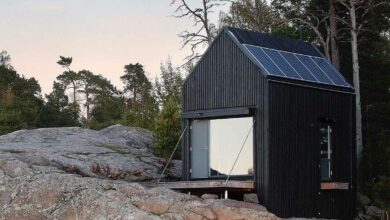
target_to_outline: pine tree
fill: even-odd
[[[173,99],[180,107],[181,103],[182,94],[181,91],[183,82],[183,78],[181,72],[180,74],[179,68],[174,68],[170,59],[169,57],[164,66],[162,63],[160,68],[161,70],[160,79],[156,79],[155,86],[156,94],[159,104],[162,105],[168,101],[168,99]]]
[[[158,113],[158,104],[153,94],[152,89],[152,85],[146,76],[144,69],[142,65],[138,63],[134,64],[129,64],[125,66],[125,74],[121,78],[125,85],[125,89],[124,89],[126,101],[126,110],[123,115],[123,122],[125,125],[145,128],[148,129],[153,129],[155,117]]]
[[[72,110],[69,105],[68,97],[65,93],[65,87],[60,83],[54,81],[52,92],[48,95],[46,95],[47,102],[45,104],[41,112],[39,119],[39,127],[61,127],[80,126],[80,123],[74,119],[74,115]]]
[[[167,159],[173,151],[176,144],[179,139],[181,133],[181,129],[180,110],[175,100],[173,99],[168,99],[164,105],[161,112],[156,120],[155,126],[153,134],[155,139],[155,145],[156,143],[155,152],[156,154],[163,157]],[[181,154],[180,148],[175,153],[174,158],[179,159]]]
[[[33,78],[28,79],[21,76],[14,70],[4,65],[0,65],[0,134],[11,132],[19,129],[34,128],[38,126],[39,114],[42,108],[43,102],[40,93],[40,87],[37,81]]]

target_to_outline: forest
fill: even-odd
[[[373,199],[375,205],[390,210],[390,19],[390,5],[385,0],[275,0],[271,1],[261,0],[199,0],[201,7],[194,7],[188,4],[186,0],[172,0],[172,16],[178,19],[190,19],[195,26],[178,34],[182,41],[182,46],[191,49],[192,53],[180,64],[174,65],[169,59],[162,64],[158,79],[151,80],[146,76],[144,66],[139,63],[124,64],[121,79],[124,85],[123,89],[119,89],[101,74],[91,72],[86,69],[76,70],[72,68],[72,57],[60,56],[57,62],[63,69],[54,82],[50,94],[42,95],[39,83],[33,78],[27,78],[13,68],[10,54],[4,49],[0,54],[0,135],[22,129],[31,129],[35,128],[77,126],[94,129],[99,129],[119,123],[129,126],[145,128],[152,131],[156,142],[156,153],[168,159],[181,133],[180,111],[181,107],[181,87],[186,75],[190,73],[206,48],[212,43],[213,39],[223,27],[230,26],[303,40],[317,46],[324,54],[354,86],[357,94],[357,141],[362,150],[359,166],[359,191]],[[213,23],[209,18],[211,13],[218,13],[219,19]],[[229,6],[229,11],[220,11],[221,6]],[[178,152],[174,157],[181,158]]]

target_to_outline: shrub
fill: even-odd
[[[155,149],[155,153],[160,156],[166,159],[170,156],[173,151],[176,144],[179,139],[181,132],[181,125],[179,105],[172,99],[169,99],[164,105],[162,110],[158,116],[156,120],[155,127],[153,131],[153,135],[155,139],[156,146]],[[174,159],[179,159],[181,150],[179,146],[174,156]]]

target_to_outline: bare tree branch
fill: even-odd
[[[317,42],[323,47],[325,56],[331,61],[331,56],[330,49],[331,43],[336,41],[338,32],[336,28],[330,24],[330,18],[331,14],[329,10],[323,7],[323,5],[315,3],[311,0],[303,0],[299,1],[288,1],[276,6],[281,9],[283,14],[284,14],[288,20],[308,28],[314,32],[317,38]],[[331,28],[335,29],[332,32]]]
[[[213,11],[213,10],[221,5],[221,1],[217,0],[202,0],[202,3],[200,7],[192,7],[188,4],[187,0],[172,0],[170,5],[177,7],[174,11],[175,14],[173,16],[176,18],[187,18],[192,19],[194,23],[194,27],[198,27],[195,31],[185,30],[177,35],[182,39],[182,48],[190,47],[191,51],[191,55],[186,57],[187,63],[197,60],[200,56],[197,51],[199,46],[204,45],[209,46],[214,38],[217,31],[214,24],[210,23],[209,16]]]

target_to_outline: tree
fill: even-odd
[[[370,197],[375,205],[383,209],[390,208],[384,204],[390,204],[389,196],[386,196],[386,191],[390,193],[390,186],[385,184],[387,178],[387,184],[390,177],[390,146],[389,142],[390,120],[390,78],[388,72],[390,65],[390,43],[389,39],[390,25],[390,9],[389,5],[384,3],[376,7],[365,13],[367,7],[370,2],[365,0],[365,4],[361,4],[356,7],[356,23],[358,28],[363,23],[362,28],[357,33],[360,94],[361,101],[363,149],[358,171],[358,190],[362,193]],[[350,28],[347,23],[350,23],[349,12],[346,8],[338,3],[339,12],[342,8],[344,14],[339,14],[344,21],[338,20],[340,28],[346,31],[343,31],[345,42],[340,42],[341,68],[353,78],[351,40]],[[379,1],[372,2],[378,4],[383,1]]]
[[[64,68],[67,68],[69,72],[70,70],[70,68],[69,68],[72,62],[72,57],[66,57],[60,56],[60,60],[57,61],[57,65],[58,64]]]
[[[105,106],[100,102],[113,100],[114,97],[119,94],[116,88],[112,85],[110,81],[105,78],[101,75],[92,73],[91,71],[86,70],[82,70],[77,73],[78,77],[77,85],[78,83],[79,87],[77,91],[80,97],[78,101],[84,107],[85,113],[86,118],[82,118],[83,125],[86,127],[91,128],[95,126],[93,121],[92,112],[96,105]],[[116,110],[120,112],[122,110],[118,109]],[[96,108],[95,110],[94,110],[96,115]],[[101,113],[104,114],[104,112]]]
[[[180,116],[181,104],[181,92],[183,81],[183,79],[179,68],[174,68],[169,57],[165,64],[166,65],[161,64],[161,82],[157,78],[155,85],[156,95],[162,108],[162,110],[156,119],[155,126],[153,130],[153,134],[157,143],[156,152],[157,154],[167,159],[170,155],[178,140],[181,132],[181,120]],[[180,157],[179,150],[175,155],[175,159]]]
[[[119,91],[113,86],[109,80],[100,75],[94,75],[91,84],[89,88],[90,92],[90,98],[91,100],[89,104],[92,106],[90,114],[91,119],[90,120],[89,125],[91,128],[100,129],[119,122],[121,120],[123,112],[125,107],[125,103],[124,99]]]
[[[329,12],[326,4],[322,1],[310,0],[273,0],[273,4],[285,17],[287,19],[292,22],[293,25],[298,26],[304,25],[309,28],[315,33],[318,42],[322,47],[325,55],[330,61],[331,59],[330,43],[331,39],[331,30],[329,24]]]
[[[156,120],[155,127],[153,131],[153,135],[155,139],[156,146],[155,149],[155,153],[163,158],[168,159],[172,152],[176,144],[179,139],[181,133],[181,129],[180,110],[177,104],[173,99],[169,99],[164,105],[161,111]],[[180,156],[180,151],[176,151],[174,158],[179,160]]]
[[[91,72],[87,70],[82,70],[78,72],[80,83],[80,88],[77,92],[84,94],[84,106],[86,109],[86,127],[90,127],[91,120],[90,111],[93,100],[93,96],[96,89],[97,81],[99,78],[96,76]]]
[[[58,64],[64,68],[66,68],[68,71],[63,72],[62,74],[57,77],[57,80],[65,86],[73,91],[73,97],[72,104],[70,104],[71,108],[73,112],[73,116],[76,121],[77,119],[78,121],[80,108],[77,99],[77,92],[80,86],[80,75],[70,69],[70,66],[72,62],[72,57],[66,57],[60,56],[60,60],[56,63]]]
[[[187,0],[171,0],[171,6],[175,6],[176,8],[174,12],[175,13],[174,17],[179,18],[186,18],[193,19],[196,30],[194,31],[185,30],[178,35],[183,41],[182,48],[189,46],[191,50],[191,54],[185,58],[190,62],[195,61],[200,58],[201,54],[197,50],[199,45],[205,45],[209,46],[214,38],[217,32],[217,28],[210,20],[209,16],[220,4],[218,0],[202,0],[202,3],[200,7],[192,7],[188,4]]]
[[[95,74],[87,70],[83,70],[76,72],[71,70],[70,66],[72,62],[72,57],[64,57],[60,56],[60,59],[57,63],[68,70],[57,77],[58,82],[66,89],[71,89],[73,92],[73,102],[69,104],[74,113],[74,120],[79,120],[80,105],[82,105],[82,109],[85,110],[85,116],[80,117],[83,125],[89,128],[95,127],[95,117],[103,121],[103,114],[111,114],[104,111],[114,111],[103,102],[106,101],[119,107],[118,101],[123,99],[118,99],[119,93],[117,89],[113,86],[109,80],[98,74]],[[129,75],[124,76],[124,80],[134,80],[129,76],[132,72],[130,70]],[[99,120],[99,125],[110,124]],[[136,93],[132,100],[136,100],[137,95]],[[115,111],[122,112],[120,108]],[[133,90],[132,91],[137,93],[137,91]]]
[[[96,129],[98,130],[114,124],[120,123],[125,109],[124,98],[120,96],[99,95],[95,99],[95,103],[92,109],[91,114],[93,120],[92,123],[92,128]]]
[[[337,14],[337,10],[336,6],[337,0],[328,0],[329,2],[329,33],[331,52],[331,60],[334,66],[338,69],[340,69],[340,62],[338,42],[338,27]]]
[[[26,123],[22,121],[21,111],[15,109],[15,95],[12,87],[6,86],[2,85],[0,85],[0,92],[1,96],[0,105],[0,135],[4,134],[27,127]],[[4,72],[5,67],[0,67],[0,77],[4,77],[5,79],[4,75],[5,75],[1,68],[3,68]]]
[[[180,107],[181,101],[181,92],[183,81],[182,75],[181,74],[179,70],[179,68],[174,68],[170,59],[169,57],[167,61],[166,61],[165,65],[161,64],[161,73],[160,75],[161,79],[160,81],[157,77],[155,84],[156,96],[158,100],[160,105],[162,105],[168,101],[169,99],[173,99]]]
[[[144,90],[150,90],[151,86],[151,84],[147,78],[145,74],[144,68],[141,64],[137,63],[135,64],[131,64],[125,65],[124,70],[125,68],[125,74],[121,76],[121,80],[125,85],[124,91],[128,96],[129,102],[135,103],[141,99],[142,99],[142,94]],[[129,106],[132,103],[128,103]]]
[[[41,89],[37,81],[33,78],[26,79],[18,74],[15,70],[7,68],[6,66],[1,65],[0,68],[0,134],[6,133],[25,128],[33,128],[37,127],[39,116],[43,103],[40,93]]]
[[[3,50],[0,53],[0,66],[2,66],[8,69],[14,70],[13,69],[13,68],[11,64],[10,65],[11,60],[11,56],[9,55],[7,51]]]
[[[350,0],[350,6],[349,10],[351,21],[351,43],[352,55],[353,77],[353,82],[355,90],[355,103],[356,131],[356,141],[357,155],[359,161],[363,150],[362,129],[362,121],[361,106],[360,87],[359,64],[358,55],[357,34],[356,13],[355,2],[352,0]]]
[[[123,117],[123,123],[130,126],[134,126],[152,129],[155,116],[158,111],[158,104],[155,98],[152,93],[152,85],[146,76],[142,65],[138,63],[134,64],[129,64],[124,66],[125,74],[121,78],[125,85],[124,90],[126,101],[126,110]]]
[[[328,11],[324,11],[324,6],[312,0],[295,0],[290,3],[285,0],[275,0],[274,3],[278,4],[290,18],[292,20],[298,21],[310,27],[316,34],[324,49],[324,52],[327,58],[332,60],[332,61],[338,68],[340,64],[337,37],[340,33],[338,26],[338,22],[340,22],[344,25],[343,29],[349,30],[350,34],[351,53],[352,57],[353,81],[356,97],[356,130],[357,152],[358,158],[360,158],[363,147],[362,136],[362,123],[360,95],[359,63],[358,56],[358,35],[365,23],[364,18],[372,9],[384,3],[385,1],[368,0],[364,1],[360,0],[328,0]],[[341,4],[343,6],[348,10],[344,12],[338,12],[337,9]],[[359,20],[356,16],[360,16]],[[357,21],[361,21],[358,25]]]
[[[369,0],[364,1],[362,0],[338,0],[339,3],[344,6],[347,10],[344,17],[338,18],[344,25],[346,25],[350,32],[350,38],[352,59],[353,81],[355,92],[356,101],[355,102],[356,108],[355,106],[356,128],[356,142],[358,162],[361,159],[363,150],[363,144],[362,121],[361,101],[360,88],[360,70],[359,61],[358,40],[358,36],[361,31],[366,23],[364,20],[365,16],[370,13],[374,9],[379,6],[383,5],[387,3],[387,1],[379,0],[381,1]]]
[[[230,8],[228,13],[221,12],[220,17],[220,26],[228,26],[240,28],[258,32],[264,32],[269,33],[278,29],[282,26],[286,25],[286,21],[282,17],[273,7],[264,0],[237,0],[231,2]]]
[[[48,95],[46,95],[47,102],[45,104],[41,112],[39,119],[39,127],[61,127],[76,126],[80,126],[79,122],[74,119],[72,110],[69,107],[68,96],[66,96],[65,91],[66,88],[61,83],[55,82],[53,84],[53,88],[52,92]]]
[[[139,127],[151,130],[153,129],[156,116],[159,113],[158,104],[155,99],[155,98],[146,92],[142,96],[144,96],[143,101],[138,103],[131,108],[126,107],[126,109],[123,115],[123,123],[128,126]]]

